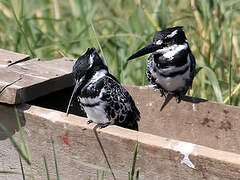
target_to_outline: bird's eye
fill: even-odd
[[[156,44],[159,45],[160,45],[164,42],[163,41],[159,39],[160,40],[157,40]]]

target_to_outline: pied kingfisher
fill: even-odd
[[[155,33],[153,38],[153,42],[137,52],[128,58],[129,60],[151,53],[148,59],[147,68],[147,73],[146,71],[148,81],[152,84],[155,88],[160,90],[162,97],[166,93],[170,94],[176,97],[178,104],[182,98],[192,86],[193,79],[196,73],[195,67],[196,65],[195,59],[191,51],[183,29],[183,27],[177,26],[178,27],[168,28],[163,30]]]
[[[114,76],[109,73],[107,65],[104,60],[101,59],[95,48],[89,48],[85,53],[85,54],[78,58],[73,67],[73,74],[75,82],[75,86],[70,100],[68,105],[67,114],[72,101],[72,99],[76,98],[85,111],[87,115],[88,119],[88,123],[94,122],[98,124],[101,128],[105,127],[110,124],[112,124],[131,129],[138,130],[138,122],[140,119],[140,113],[135,104],[132,98],[125,88],[123,88],[119,82]]]

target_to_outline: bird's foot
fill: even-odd
[[[160,89],[160,96],[163,97],[163,95],[166,99],[166,95],[164,90],[162,89]]]
[[[176,97],[176,102],[179,103],[181,102],[181,98],[183,98],[179,95],[177,96]]]
[[[92,123],[93,121],[92,120],[88,120],[87,123],[88,124]]]
[[[111,123],[109,122],[105,123],[102,123],[98,124],[99,128],[101,129],[106,127]]]

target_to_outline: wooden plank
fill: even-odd
[[[189,128],[185,129],[186,133],[180,135],[184,140],[175,140],[167,137],[157,136],[157,131],[163,131],[171,136],[173,131],[178,131],[178,128],[183,128],[185,124],[181,126],[176,122],[177,126],[173,130],[171,121],[161,122],[165,117],[167,121],[174,118],[175,122],[178,116],[182,121],[183,116],[188,119],[189,114],[195,118],[194,112],[189,109],[193,104],[182,102],[180,105],[172,101],[168,104],[163,112],[158,112],[159,108],[155,103],[151,106],[144,104],[144,98],[149,98],[148,102],[161,99],[158,93],[154,92],[150,89],[142,89],[131,87],[127,89],[134,91],[133,96],[137,94],[140,98],[135,99],[142,113],[142,117],[140,127],[140,132],[130,130],[115,126],[110,126],[104,129],[98,130],[98,134],[117,178],[118,179],[126,179],[131,163],[134,147],[137,142],[140,144],[136,167],[140,170],[140,179],[153,179],[176,180],[183,179],[187,180],[198,179],[238,179],[240,176],[240,154],[221,150],[216,147],[209,147],[192,143],[196,137],[192,137],[190,132],[191,142],[186,144],[185,140],[189,138]],[[97,173],[101,175],[101,169],[107,169],[106,163],[95,137],[93,131],[94,124],[87,125],[86,118],[84,118],[73,115],[66,116],[66,114],[61,112],[49,109],[24,104],[17,106],[25,135],[31,154],[35,179],[44,179],[46,178],[42,155],[46,156],[51,177],[56,177],[52,147],[51,142],[51,137],[54,139],[61,179],[71,180],[84,179],[97,179]],[[6,164],[6,158],[0,160],[3,166],[3,170],[9,170],[13,169],[20,172],[20,168],[18,164],[18,155],[12,147],[8,140],[0,135],[0,148],[4,149],[8,149],[8,151],[3,150],[4,157],[10,157],[11,162]],[[4,123],[10,130],[15,138],[20,141],[13,107],[0,104],[0,109],[1,123]],[[196,109],[203,120],[206,116],[200,113],[205,111],[204,107],[208,108],[211,106],[220,110],[225,107],[229,114],[238,113],[240,108],[231,110],[228,106],[210,102],[198,103]],[[148,111],[148,107],[153,110],[152,116],[148,117],[149,113],[144,113],[144,107]],[[155,127],[151,129],[151,134],[146,132],[146,127],[150,128],[150,122]],[[110,172],[106,170],[106,179],[112,179]],[[211,138],[211,134],[204,134],[203,139]],[[192,126],[197,126],[198,122],[193,122]],[[235,137],[233,132],[232,139],[238,138],[239,136]],[[202,129],[194,129],[198,132]],[[220,113],[217,109],[215,114]],[[26,173],[29,171],[25,167]],[[139,104],[142,100],[143,104]],[[160,126],[162,122],[164,126]],[[147,121],[152,118],[152,121]]]
[[[49,61],[40,61],[37,59],[35,59],[23,62],[19,62],[7,68],[1,68],[0,75],[0,91],[3,90],[0,96],[0,102],[11,104],[17,104],[26,102],[33,99],[64,88],[68,87],[72,85],[72,75],[71,75],[73,64],[73,60],[69,58],[62,58]],[[22,78],[10,86],[9,85],[6,89],[5,86],[15,81],[20,78]]]
[[[0,71],[0,78],[1,76],[0,83],[0,102],[11,104],[14,104],[18,102],[19,100],[20,99],[16,97],[18,96],[20,90],[22,87],[20,86],[18,81],[21,81],[21,76],[18,74],[10,71],[9,69],[5,68],[1,68]],[[18,90],[18,94],[17,92]]]
[[[30,59],[30,56],[28,55],[18,53],[10,51],[3,49],[0,48],[0,67],[6,67],[13,64]]]
[[[164,97],[160,97],[159,91],[155,91],[151,88],[147,87],[135,87],[127,86],[128,91],[133,97],[141,113],[140,127],[140,131],[168,138],[181,140],[214,148],[215,149],[232,152],[240,154],[240,132],[240,124],[239,120],[240,114],[240,109],[239,107],[220,104],[215,102],[207,101],[200,99],[196,99],[180,102],[182,103],[177,103],[174,97],[161,112],[160,109],[165,99]]]
[[[131,86],[124,86],[129,91],[141,113],[141,119],[139,123],[139,128],[141,132],[150,133],[154,135],[190,142],[225,151],[228,151],[240,154],[240,138],[236,138],[240,136],[240,125],[239,121],[240,113],[240,108],[221,104],[209,101],[210,102],[199,99],[194,99],[195,102],[189,101],[183,101],[179,104],[173,99],[168,103],[162,111],[160,111],[161,106],[165,98],[160,96],[158,91],[155,91],[151,88],[147,88]],[[43,107],[50,108],[65,112],[73,89],[72,88],[68,88],[37,100],[33,104]],[[76,105],[70,109],[72,114],[80,115],[78,114],[80,108]],[[56,105],[56,99],[58,99],[58,103]]]

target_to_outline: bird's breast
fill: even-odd
[[[187,82],[190,78],[190,59],[187,59],[187,61],[184,65],[177,67],[173,65],[169,65],[164,67],[158,65],[160,64],[154,62],[152,57],[152,59],[149,59],[148,68],[149,76],[153,77],[154,81],[153,83],[160,85],[163,88],[168,91],[174,91],[179,90],[186,87],[186,84]]]
[[[172,77],[165,77],[161,75],[158,73],[157,73],[153,76],[156,76],[156,84],[158,84],[162,87],[168,91],[172,92],[178,90],[183,89],[181,88],[185,88],[186,84],[188,79],[190,79],[190,70],[188,69],[184,74],[180,74]]]
[[[99,103],[101,104],[96,105],[93,107],[87,106],[83,107],[87,115],[88,119],[93,121],[94,122],[98,124],[101,123],[103,124],[108,122],[110,121],[107,117],[107,115],[105,111],[105,104],[103,103]]]

